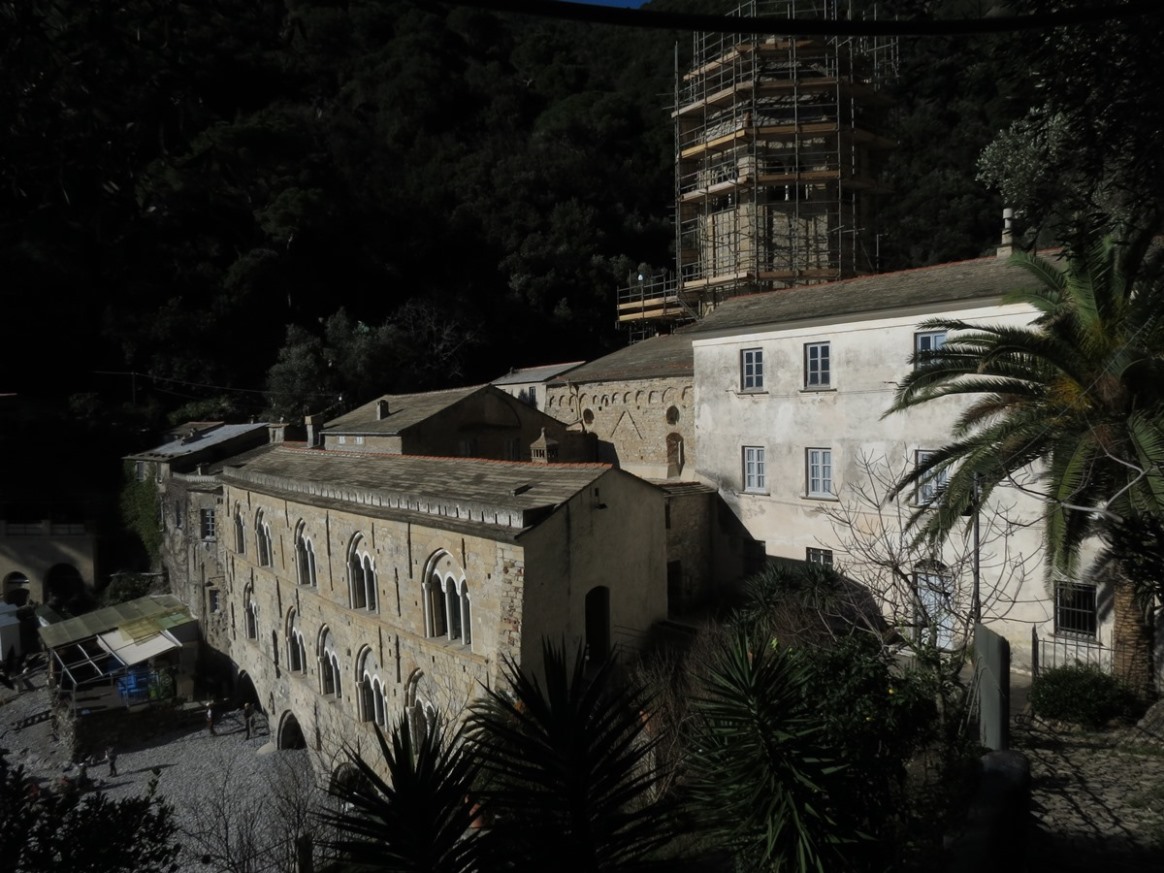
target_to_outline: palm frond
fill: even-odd
[[[1039,314],[1030,325],[974,325],[947,318],[929,322],[957,332],[940,348],[915,357],[915,367],[901,382],[886,416],[948,397],[972,398],[953,424],[953,441],[896,484],[892,497],[941,469],[948,482],[935,504],[912,513],[910,521],[920,540],[941,541],[956,528],[977,487],[985,500],[992,489],[1032,463],[1045,462],[1048,509],[1045,537],[1054,570],[1073,573],[1081,541],[1095,531],[1093,508],[1119,497],[1128,511],[1147,512],[1164,508],[1164,423],[1164,364],[1164,288],[1131,285],[1134,268],[1111,238],[1100,237],[1073,248],[1063,263],[1020,252],[1010,260],[1030,274],[1032,284],[1007,296],[1007,301],[1030,304]]]
[[[691,746],[688,803],[699,826],[755,869],[829,870],[840,862],[837,847],[858,837],[837,824],[828,792],[841,770],[818,722],[805,710],[807,672],[785,649],[766,639],[753,640],[741,632],[722,644],[703,678],[701,694],[694,702],[697,716]]]
[[[339,808],[321,813],[321,820],[336,834],[325,846],[347,861],[402,873],[468,873],[476,868],[477,832],[469,829],[475,815],[471,798],[478,767],[463,745],[460,731],[448,735],[436,725],[416,738],[408,717],[402,715],[392,728],[390,739],[376,726],[379,751],[388,777],[384,779],[376,768],[352,751],[347,754],[356,778],[338,781],[331,790]]]
[[[468,730],[481,761],[484,780],[480,793],[485,806],[498,818],[488,837],[489,851],[503,854],[514,869],[592,871],[624,869],[669,840],[671,821],[653,797],[662,774],[655,765],[654,742],[647,733],[649,699],[642,689],[618,681],[610,661],[589,672],[579,650],[571,660],[560,647],[543,641],[541,676],[522,670],[512,660],[505,663],[509,690],[488,690],[486,698],[472,709]]]

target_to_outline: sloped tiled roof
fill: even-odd
[[[547,381],[552,379],[582,365],[583,361],[562,363],[515,369],[496,379],[492,380],[491,384],[499,386],[513,384],[521,384]]]
[[[630,379],[693,376],[692,335],[686,331],[667,335],[657,336],[638,342],[570,371],[554,383],[569,382],[582,382],[621,381]]]
[[[608,464],[541,464],[474,459],[317,450],[283,444],[223,472],[226,483],[266,493],[305,499],[317,504],[328,501],[358,505],[361,512],[391,514],[416,513],[464,524],[519,527],[529,522],[533,512],[565,503],[611,469]],[[497,515],[513,516],[514,521],[500,521]]]
[[[820,285],[805,286],[740,296],[727,300],[690,329],[696,335],[808,320],[842,321],[864,314],[884,312],[935,309],[945,304],[998,298],[1031,282],[1030,274],[1021,268],[1010,264],[1007,258],[992,256],[983,258],[889,273],[859,277]]]
[[[406,429],[453,405],[487,386],[479,385],[468,387],[412,394],[384,395],[326,423],[323,429],[324,433],[375,435],[391,436],[400,434]],[[377,418],[378,403],[388,401],[388,415],[382,419]]]
[[[258,430],[266,431],[268,425],[263,423],[213,425],[207,429],[197,431],[190,437],[174,439],[160,446],[138,454],[127,456],[132,460],[146,460],[171,461],[203,451],[208,448],[220,445],[240,435]]]

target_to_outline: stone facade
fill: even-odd
[[[163,532],[161,560],[166,569],[170,591],[180,598],[200,624],[203,638],[213,649],[224,650],[227,642],[227,625],[221,597],[224,575],[218,543],[223,516],[220,484],[214,475],[173,472],[166,476],[159,492]]]
[[[596,651],[639,646],[651,624],[666,616],[662,493],[633,477],[600,465],[562,467],[439,459],[345,458],[361,485],[347,490],[315,486],[325,478],[316,462],[329,453],[282,448],[224,474],[223,504],[233,531],[222,544],[231,657],[251,684],[281,743],[300,733],[330,767],[338,765],[343,747],[374,743],[373,724],[387,725],[404,711],[416,719],[457,717],[483,687],[498,685],[506,658],[536,669],[543,635]],[[449,494],[441,476],[450,465],[458,467],[452,479],[500,476],[492,510],[474,496]],[[427,470],[431,475],[414,498],[397,498],[396,482],[415,482]],[[593,600],[600,589],[604,613],[599,615]]]
[[[570,371],[562,381],[549,384],[545,411],[570,425],[571,430],[594,434],[598,440],[598,458],[647,479],[694,480],[695,472],[694,386],[690,338],[679,334],[652,338]]]
[[[662,484],[666,499],[668,611],[674,617],[722,602],[726,586],[757,569],[764,556],[763,543],[756,543],[746,529],[739,524],[715,489],[694,481]]]

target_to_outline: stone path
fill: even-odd
[[[1164,872],[1164,737],[1150,736],[1133,728],[1097,733],[1020,717],[1012,733],[1011,747],[1026,754],[1031,764],[1033,829],[1027,852],[1027,873],[1069,873],[1076,870],[1092,873]]]
[[[259,860],[251,869],[257,872],[277,869],[291,847],[283,835],[270,826],[300,800],[302,809],[317,797],[307,751],[275,751],[269,735],[262,727],[247,741],[240,712],[225,712],[215,737],[202,728],[178,730],[138,743],[128,739],[119,747],[116,777],[110,777],[105,762],[94,763],[88,771],[98,787],[114,799],[147,793],[151,780],[157,778],[157,794],[173,804],[180,831],[180,873],[210,873],[224,867],[213,860],[214,856],[252,854]],[[34,676],[37,691],[16,693],[0,686],[0,748],[7,749],[9,766],[21,766],[47,784],[76,772],[52,734],[52,722],[39,716],[49,709],[49,692],[42,688],[43,676]],[[209,864],[202,861],[204,855],[212,856]]]
[[[1094,734],[1019,716],[1012,733],[1012,747],[1028,755],[1032,770],[1032,833],[1026,859],[1026,873],[1140,873],[1164,873],[1164,737],[1139,733],[1134,729]],[[234,843],[231,852],[255,851],[263,860],[262,869],[274,869],[286,842],[262,830],[286,812],[285,803],[312,797],[308,752],[275,752],[265,731],[245,741],[240,714],[227,712],[216,737],[202,729],[180,730],[139,744],[128,742],[121,747],[118,760],[119,777],[108,777],[106,764],[96,764],[90,772],[112,798],[144,793],[158,770],[158,794],[174,804],[182,834],[181,873],[204,873],[220,869],[220,864],[202,864],[202,855],[224,852],[222,833],[227,822],[237,835],[250,825],[259,830],[258,847]],[[21,765],[46,782],[58,779],[71,767],[42,714],[48,710],[47,690],[18,693],[0,687],[0,747],[8,749],[10,765]],[[43,685],[43,677],[34,677],[35,685]]]

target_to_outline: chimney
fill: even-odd
[[[558,444],[556,440],[546,438],[545,429],[542,427],[540,436],[531,445],[531,462],[544,465],[557,462],[558,458]]]
[[[382,420],[388,417],[389,413],[389,403],[386,398],[382,398],[377,401],[376,410],[376,420]]]
[[[318,416],[310,415],[305,417],[306,435],[306,442],[309,447],[313,447],[317,445],[317,440],[319,435],[317,432],[317,422]]]
[[[1013,238],[1013,217],[1014,213],[1012,208],[1006,207],[1003,211],[1003,228],[1000,247],[997,250],[997,257],[1002,258],[1008,257],[1014,253]]]

